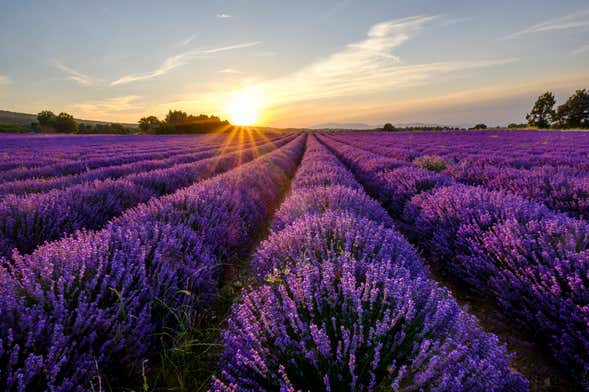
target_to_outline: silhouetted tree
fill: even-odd
[[[73,116],[67,113],[63,112],[56,117],[55,124],[55,129],[60,132],[69,132],[67,133],[77,132],[78,128],[78,125],[75,120]]]
[[[584,89],[578,90],[563,104],[558,107],[555,117],[555,127],[564,128],[589,128],[589,93]]]
[[[383,128],[383,131],[394,131],[397,129],[390,123],[386,123]]]
[[[168,134],[201,133],[219,132],[229,128],[231,124],[227,121],[222,121],[219,117],[202,114],[196,116],[188,114],[180,110],[169,110],[164,121],[160,121],[157,117],[153,116],[143,117],[138,121],[140,130],[144,132],[152,132],[158,134]]]
[[[162,124],[156,116],[147,116],[149,117],[144,117],[139,120],[139,129],[144,132],[154,131],[156,129]]]
[[[510,123],[507,127],[508,128],[513,129],[522,128],[526,128],[527,124]]]
[[[473,127],[470,129],[477,130],[483,130],[488,128],[486,124],[482,123],[478,124],[477,124]]]
[[[184,124],[188,121],[188,117],[187,113],[179,110],[169,110],[168,114],[166,116],[165,121],[167,125],[176,126]]]
[[[37,118],[38,122],[40,125],[41,130],[47,132],[51,132],[55,130],[56,121],[57,117],[56,116],[53,112],[48,110],[45,110],[38,113]]]
[[[530,113],[526,115],[526,119],[529,125],[540,128],[548,128],[553,121],[555,115],[554,106],[556,102],[554,95],[550,92],[547,92],[538,97]]]

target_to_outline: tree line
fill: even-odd
[[[589,129],[589,91],[582,89],[576,91],[573,95],[568,98],[566,102],[555,108],[556,102],[554,94],[549,91],[539,96],[533,106],[530,112],[525,116],[527,123],[510,123],[506,128],[511,129],[535,128],[544,129]],[[443,126],[421,127],[396,127],[390,123],[386,123],[382,130],[391,132],[398,131],[418,131],[430,130],[434,131],[464,129],[462,128]],[[487,124],[481,123],[467,129],[474,130],[481,130],[488,129]],[[503,128],[505,127],[497,126],[493,128]]]
[[[566,102],[560,105],[555,109],[556,100],[554,94],[549,91],[539,96],[531,110],[526,116],[529,126],[544,129],[548,128],[559,129],[589,129],[589,92],[585,89],[575,91],[573,95],[568,98]]]
[[[37,114],[37,123],[32,123],[31,127],[34,132],[61,133],[88,134],[100,133],[113,134],[126,134],[135,133],[136,129],[119,124],[109,123],[111,124],[96,124],[80,123],[76,121],[72,115],[64,112],[55,115],[52,111],[44,110]]]
[[[194,133],[205,133],[221,131],[230,127],[231,125],[227,120],[222,120],[218,117],[213,115],[209,116],[203,114],[196,116],[187,113],[180,110],[169,110],[164,120],[160,121],[156,116],[150,116],[141,118],[138,123],[141,131],[147,133],[161,134]]]
[[[213,115],[210,116],[202,114],[197,116],[178,110],[170,110],[162,122],[155,116],[149,116],[141,118],[138,122],[138,128],[128,127],[121,124],[89,124],[76,121],[72,115],[64,112],[62,112],[57,115],[51,111],[45,110],[37,114],[37,122],[31,124],[31,129],[35,132],[58,133],[90,134],[95,133],[124,134],[139,133],[137,132],[156,134],[207,133],[221,131],[230,127],[231,125],[228,121],[224,121]]]

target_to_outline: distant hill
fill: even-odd
[[[29,127],[31,123],[37,121],[36,115],[32,114],[22,113],[0,110],[0,124],[12,124]],[[92,120],[76,119],[77,122],[89,125],[94,125],[98,124],[102,125],[115,124],[120,124],[126,127],[135,128],[138,126],[136,123],[125,123],[109,122]]]

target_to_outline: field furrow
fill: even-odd
[[[305,155],[293,182],[292,191],[277,212],[269,238],[258,247],[251,266],[258,282],[245,289],[229,317],[227,330],[223,333],[224,353],[211,390],[295,390],[312,385],[321,390],[371,390],[419,382],[422,388],[448,390],[459,388],[475,390],[495,389],[526,390],[526,380],[510,371],[508,357],[495,336],[482,331],[474,318],[460,309],[448,291],[440,288],[427,277],[426,268],[416,252],[392,226],[392,222],[385,210],[365,194],[350,172],[314,138],[310,136]]]
[[[44,242],[54,240],[80,229],[96,230],[113,218],[128,209],[155,197],[170,193],[204,179],[234,168],[287,143],[290,138],[285,138],[275,143],[271,142],[196,162],[176,165],[169,168],[134,174],[118,180],[98,180],[85,184],[77,185],[61,190],[54,190],[46,193],[23,196],[9,196],[0,202],[0,232],[1,256],[8,257],[16,247],[19,252],[28,253]]]
[[[185,164],[255,146],[258,143],[263,143],[263,141],[249,140],[236,144],[231,142],[201,147],[187,153],[183,151],[178,153],[166,153],[163,157],[149,155],[132,163],[112,164],[112,161],[107,161],[108,165],[92,169],[86,169],[81,173],[62,176],[56,176],[18,180],[0,184],[0,199],[11,194],[18,195],[45,192],[55,189],[64,189],[73,185],[109,178],[116,179],[137,173],[141,173],[153,170],[163,169],[180,164]],[[269,142],[277,142],[285,136],[268,139]]]

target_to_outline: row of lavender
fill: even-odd
[[[508,191],[544,204],[553,210],[563,212],[576,217],[589,218],[589,134],[584,132],[553,132],[468,132],[400,134],[392,136],[367,134],[359,137],[352,134],[338,137],[339,141],[348,142],[395,159],[413,161],[416,165],[437,171],[443,171],[451,175],[460,182],[470,185],[482,185],[491,189]]]
[[[95,169],[138,162],[152,159],[165,159],[179,155],[205,151],[212,148],[222,148],[264,140],[265,136],[257,134],[246,139],[242,133],[236,130],[222,135],[208,136],[195,136],[181,144],[173,140],[161,140],[147,137],[150,144],[122,146],[111,141],[94,146],[91,152],[85,150],[89,147],[75,144],[75,140],[71,140],[72,146],[62,146],[66,152],[59,153],[71,156],[67,159],[62,159],[52,163],[43,162],[44,159],[55,159],[54,155],[47,157],[43,148],[26,149],[21,147],[7,154],[7,159],[11,162],[17,161],[17,155],[24,155],[27,159],[37,163],[41,161],[42,165],[36,164],[32,166],[21,165],[11,168],[4,168],[0,175],[1,183],[31,179],[50,178],[78,174]],[[273,135],[274,138],[281,135]]]
[[[321,390],[433,390],[444,391],[467,390],[526,390],[526,381],[509,370],[508,357],[494,335],[486,334],[478,327],[475,319],[461,310],[448,292],[428,279],[426,268],[414,250],[392,226],[392,221],[384,209],[366,195],[351,173],[313,137],[309,137],[306,153],[292,185],[292,191],[276,214],[270,237],[259,246],[253,260],[253,269],[257,283],[243,292],[240,301],[234,305],[224,336],[224,352],[217,377],[213,381],[212,390],[226,391],[301,390],[311,388]]]
[[[178,318],[183,314],[188,321],[196,314],[206,312],[208,302],[215,296],[222,266],[236,253],[241,255],[250,245],[255,233],[267,220],[272,209],[286,189],[304,150],[304,136],[299,136],[279,149],[226,173],[127,211],[98,232],[84,231],[41,247],[31,254],[0,262],[0,389],[22,391],[35,390],[68,391],[102,390],[108,385],[120,385],[148,371],[150,360],[157,356],[159,348],[178,327]]]
[[[17,169],[22,170],[58,163],[73,163],[103,157],[118,157],[130,154],[175,150],[180,151],[186,149],[186,147],[195,148],[202,144],[206,144],[221,139],[224,135],[203,135],[191,136],[190,139],[177,137],[121,136],[94,135],[90,136],[78,135],[6,135],[0,135],[0,170],[7,170]]]
[[[130,208],[155,197],[170,193],[204,179],[229,170],[238,166],[289,142],[294,137],[290,135],[261,145],[254,145],[246,149],[239,148],[235,151],[208,158],[208,154],[193,162],[176,164],[168,168],[158,169],[132,174],[116,179],[97,180],[47,192],[20,196],[9,195],[0,202],[0,256],[8,257],[16,249],[21,252],[28,253],[44,242],[54,240],[80,229],[99,229],[110,219]]]
[[[277,141],[289,135],[266,140],[224,140],[221,144],[218,142],[202,145],[197,148],[180,151],[167,151],[163,153],[154,153],[129,155],[115,158],[102,158],[94,160],[46,166],[42,168],[38,168],[16,171],[4,171],[4,178],[14,176],[17,172],[19,179],[0,183],[0,196],[4,197],[9,194],[21,195],[44,192],[54,189],[63,189],[73,185],[96,180],[119,178],[131,174],[166,168],[176,165],[189,163],[222,154],[241,150],[249,147],[253,147],[273,141]]]
[[[429,155],[439,155],[451,162],[470,156],[475,160],[505,166],[525,168],[547,165],[559,166],[564,165],[589,168],[589,138],[586,132],[554,131],[450,131],[444,132],[358,133],[344,133],[332,134],[339,139],[376,142],[374,146],[385,146],[392,157],[404,160],[412,160],[418,156]]]
[[[369,191],[383,203],[391,213],[403,223],[402,227],[448,274],[474,292],[490,297],[505,317],[519,321],[523,331],[528,332],[531,338],[550,348],[555,358],[581,383],[589,383],[589,223],[571,218],[513,194],[477,187],[458,184],[449,176],[420,168],[403,161],[376,154],[338,141],[329,137],[322,137],[323,141],[351,168]]]

